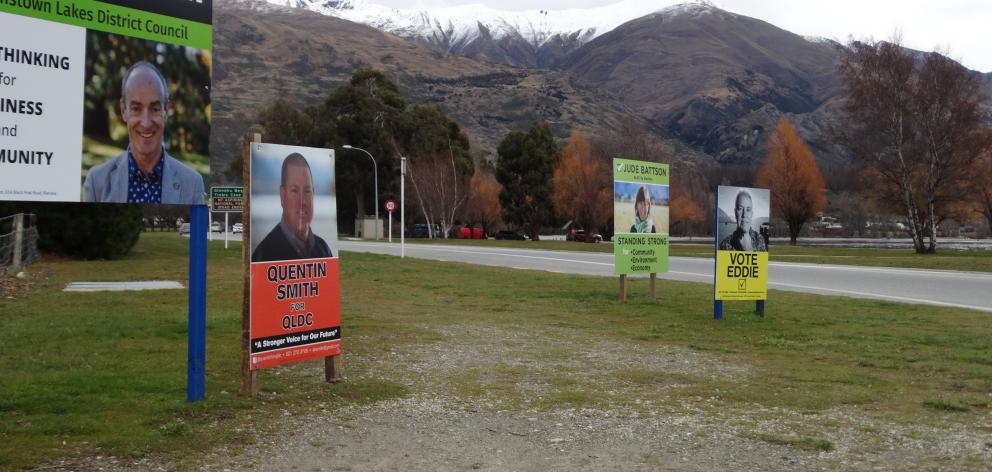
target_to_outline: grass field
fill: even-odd
[[[504,409],[549,409],[613,405],[669,411],[720,406],[729,410],[773,412],[785,409],[801,412],[811,425],[823,411],[846,408],[893,425],[973,425],[988,421],[992,396],[992,328],[987,313],[772,291],[765,319],[754,318],[747,303],[727,303],[725,321],[711,320],[711,286],[664,281],[657,303],[646,299],[647,282],[634,279],[628,304],[618,305],[615,280],[350,253],[342,253],[344,383],[323,384],[319,360],[263,371],[261,401],[239,397],[241,246],[212,242],[209,247],[207,401],[185,403],[186,301],[185,291],[74,293],[60,291],[69,281],[166,279],[185,281],[187,241],[174,233],[145,233],[130,256],[118,261],[46,260],[30,269],[36,284],[31,292],[0,300],[0,393],[0,469],[30,468],[59,460],[112,454],[119,457],[158,455],[184,461],[218,445],[249,446],[255,432],[277,429],[281,414],[300,414],[345,403],[366,403],[425,392],[467,399],[487,397]],[[508,346],[524,334],[535,340],[491,369],[453,369],[433,378],[390,356],[393,351],[427,352],[440,346],[464,346],[470,358],[473,343],[458,332],[499,343],[503,332]],[[610,365],[605,351],[601,362],[571,362],[588,354],[576,347],[587,339],[648,353],[672,348],[708,358],[708,369],[667,375],[652,365]],[[794,438],[754,434],[757,439],[812,450],[830,450],[831,444],[815,433]],[[528,387],[537,383],[552,394],[535,396]]]
[[[790,246],[772,246],[769,257],[771,261],[850,265],[992,272],[992,251],[974,251],[944,250],[934,254],[917,254],[909,249],[885,249],[839,248]],[[613,253],[613,244],[596,244],[561,241],[516,241],[441,239],[430,240],[409,238],[406,242],[424,244],[444,244],[495,247],[506,247],[569,251],[600,252]],[[669,256],[713,258],[712,245],[698,244],[671,244]]]

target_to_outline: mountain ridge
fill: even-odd
[[[565,139],[573,126],[586,132],[607,131],[628,119],[664,142],[673,158],[715,165],[732,164],[752,167],[763,159],[766,142],[779,117],[788,117],[822,163],[845,165],[847,158],[823,139],[832,121],[839,118],[844,89],[836,67],[844,45],[820,38],[804,38],[764,21],[721,10],[709,3],[663,9],[625,23],[588,41],[577,37],[542,62],[554,62],[556,67],[514,66],[505,56],[514,48],[537,54],[518,38],[499,38],[483,27],[470,56],[440,50],[422,41],[405,39],[368,26],[304,9],[290,8],[259,0],[220,0],[218,11],[253,10],[258,13],[247,20],[230,13],[231,26],[219,22],[215,74],[222,77],[231,70],[247,71],[253,80],[236,80],[237,86],[255,92],[249,97],[235,97],[236,116],[248,121],[267,98],[282,97],[298,104],[321,99],[331,86],[347,82],[350,72],[359,67],[380,68],[396,81],[410,103],[437,104],[475,138],[472,145],[491,161],[498,143],[509,130],[525,128],[533,120],[547,121],[558,139]],[[263,28],[272,30],[255,46],[245,39]],[[274,70],[286,70],[298,75],[288,80],[273,80]],[[992,91],[992,74],[982,74],[987,91]],[[228,84],[222,80],[218,86],[222,96]],[[228,117],[220,104],[219,117]]]
[[[622,0],[606,6],[583,9],[504,11],[480,5],[465,5],[432,9],[401,9],[385,7],[363,0],[267,0],[274,4],[285,4],[354,22],[365,24],[416,42],[443,53],[451,53],[518,66],[535,67],[555,67],[562,58],[593,39],[631,20],[659,11],[673,13],[698,14],[720,9],[708,0],[696,0],[660,8],[642,0]]]
[[[524,129],[536,120],[547,121],[558,139],[565,139],[573,126],[584,131],[616,129],[628,122],[655,135],[664,134],[620,102],[563,71],[525,69],[439,53],[371,27],[307,11],[287,8],[256,0],[216,0],[215,4],[214,83],[212,94],[215,103],[211,153],[222,158],[212,160],[212,174],[236,182],[240,177],[229,162],[240,155],[240,137],[256,122],[259,111],[279,98],[301,107],[324,99],[333,89],[348,82],[354,69],[366,67],[382,70],[396,83],[409,104],[435,104],[455,119],[470,136],[473,149],[485,160],[494,161],[497,144],[509,131]],[[677,141],[661,139],[668,155],[704,163],[707,157]]]

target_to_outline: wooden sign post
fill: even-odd
[[[619,299],[621,303],[625,303],[627,296],[627,289],[628,283],[626,274],[619,274],[620,290]],[[650,275],[650,296],[652,300],[657,300],[657,273],[652,272]]]
[[[242,335],[241,386],[240,395],[253,397],[257,396],[259,390],[258,371],[250,368],[250,293],[251,235],[250,198],[243,198],[243,215],[242,250],[243,268]],[[250,133],[245,135],[243,142],[243,180],[244,196],[251,195],[250,160],[250,144],[261,142],[261,133]]]
[[[620,274],[619,276],[620,288],[620,292],[619,299],[621,303],[625,303],[626,299],[627,291],[627,278],[626,274]]]

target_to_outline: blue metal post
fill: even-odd
[[[755,313],[762,317],[764,316],[765,304],[765,300],[757,300],[756,302],[756,306]]]
[[[205,342],[206,320],[206,275],[208,218],[208,210],[206,205],[193,205],[190,209],[190,233],[189,272],[188,293],[188,345],[187,402],[202,401],[205,397]]]
[[[723,300],[716,300],[717,278],[717,254],[719,243],[719,186],[716,192],[717,196],[714,211],[714,244],[713,248],[714,256],[714,277],[713,282],[714,292],[714,308],[713,310],[714,320],[722,320],[723,312]]]

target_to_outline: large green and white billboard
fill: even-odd
[[[614,186],[614,230],[615,274],[660,273],[668,272],[669,243],[669,166],[665,164],[617,158],[613,159]]]
[[[212,0],[0,0],[0,200],[137,203],[203,204],[209,163],[212,14]]]

